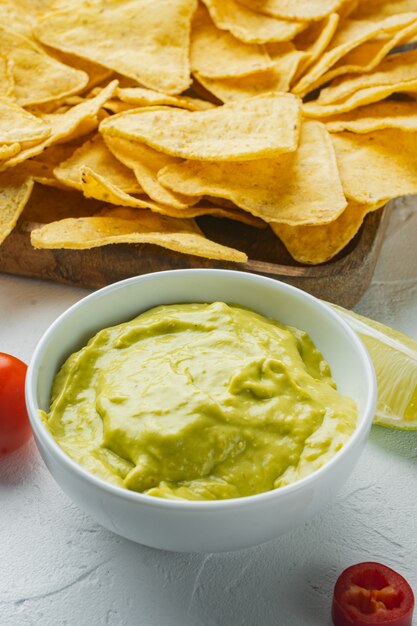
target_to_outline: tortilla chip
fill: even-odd
[[[26,11],[21,8],[23,7],[16,6],[15,0],[2,0],[0,3],[0,24],[7,25],[7,29],[29,38],[32,36],[32,30],[36,22],[35,18]]]
[[[141,194],[143,190],[132,171],[123,165],[118,159],[113,156],[100,135],[96,135],[95,137],[85,143],[80,147],[66,160],[60,163],[54,170],[54,174],[61,183],[79,190],[83,189],[82,180],[82,171],[85,166],[106,178],[113,184],[126,193]]]
[[[299,149],[295,152],[284,154],[272,159],[262,159],[248,162],[230,163],[210,163],[199,161],[189,161],[165,168],[158,175],[160,182],[175,191],[192,195],[206,195],[228,199],[241,208],[261,218],[267,222],[282,222],[290,224],[313,224],[326,223],[336,219],[347,205],[338,173],[334,151],[330,137],[324,126],[318,122],[303,122],[301,129]]]
[[[193,220],[182,220],[154,214],[149,211],[139,212],[127,209],[116,209],[103,212],[100,216],[96,216],[76,219],[67,219],[51,223],[31,232],[31,243],[38,248],[88,249],[110,244],[123,243],[148,243],[158,245],[182,253],[220,260],[236,262],[247,262],[246,254],[211,241],[206,238]]]
[[[337,29],[340,19],[338,14],[332,13],[323,20],[317,22],[313,22],[307,29],[295,37],[293,43],[296,49],[305,52],[305,57],[300,63],[294,80],[298,80],[305,72],[324,52],[329,45]]]
[[[342,0],[238,0],[243,4],[256,11],[279,18],[290,20],[311,21],[320,20],[326,17],[331,13],[336,12],[342,4]]]
[[[166,107],[160,107],[139,109],[108,118],[101,123],[100,130],[104,135],[117,136],[143,142],[159,151],[183,158],[217,160],[222,161],[255,159],[295,150],[297,145],[300,115],[300,101],[289,93],[262,96],[224,105],[211,110],[194,112]]]
[[[372,73],[358,76],[348,76],[344,78],[340,78],[328,87],[322,90],[316,104],[325,105],[346,101],[347,99],[360,90],[367,89],[372,87],[393,86],[417,79],[417,50],[410,51],[389,56],[386,60],[382,62],[376,70]]]
[[[44,150],[41,154],[34,158],[27,160],[21,164],[14,170],[31,177],[37,182],[44,185],[65,189],[65,185],[58,181],[53,172],[54,168],[62,161],[66,160],[76,149],[79,145],[77,141],[61,144],[56,144]]]
[[[402,131],[417,132],[417,106],[416,102],[407,102],[383,101],[358,108],[353,111],[343,114],[325,119],[324,121],[329,132],[339,133],[346,130],[355,133],[368,133],[389,128],[395,128]]]
[[[160,93],[152,90],[139,87],[134,87],[130,88],[118,88],[117,95],[123,103],[134,105],[137,107],[142,107],[162,105],[172,106],[186,109],[192,111],[203,110],[213,108],[214,105],[206,101],[186,96],[172,96]]]
[[[148,194],[150,198],[159,203],[172,206],[173,208],[184,209],[198,202],[200,198],[178,194],[167,189],[158,181],[157,176],[158,172],[164,167],[181,162],[180,159],[158,152],[149,146],[118,137],[106,136],[105,140],[108,147],[118,160],[133,171],[144,192]]]
[[[3,98],[5,97],[10,99],[14,99],[14,81],[11,63],[6,56],[0,55],[0,97]]]
[[[337,77],[346,74],[361,73],[368,73],[378,66],[393,49],[410,40],[417,32],[417,18],[415,22],[400,30],[391,37],[387,39],[377,39],[366,42],[360,45],[355,48],[341,59],[327,72],[320,78],[321,84],[327,83]]]
[[[44,149],[53,144],[61,142],[67,142],[89,133],[97,127],[99,123],[98,116],[100,110],[104,103],[114,95],[118,85],[118,81],[112,81],[100,94],[70,109],[66,113],[60,114],[45,114],[42,119],[51,129],[51,134],[42,142],[32,147],[21,151],[17,156],[10,159],[3,164],[3,168],[13,167],[22,162],[41,153]]]
[[[33,144],[39,143],[51,134],[51,130],[45,122],[31,114],[9,98],[0,98],[0,144],[28,143]]]
[[[72,68],[63,64],[46,54],[43,49],[34,42],[21,35],[0,28],[0,54],[10,59],[14,83],[14,94],[18,103],[22,106],[33,105],[58,99],[68,95],[80,92],[88,84],[88,75],[84,72]]]
[[[356,19],[363,19],[374,20],[393,15],[397,15],[403,13],[410,13],[417,10],[415,0],[361,0],[353,14],[352,17]]]
[[[393,85],[385,85],[359,90],[346,100],[326,105],[322,105],[317,102],[308,102],[303,105],[303,113],[305,117],[322,118],[322,121],[326,121],[325,118],[342,114],[364,106],[369,104],[378,102],[390,96],[394,93],[410,93],[417,92],[417,79]]]
[[[54,48],[88,59],[135,80],[145,86],[170,94],[180,93],[190,85],[189,61],[188,54],[189,49],[191,20],[197,6],[197,0],[130,0],[125,2],[109,3],[103,0],[91,4],[65,10],[48,14],[38,22],[34,32],[41,42]]]
[[[32,179],[15,173],[8,172],[0,174],[0,245],[14,228],[25,206],[28,201],[34,184]]]
[[[337,161],[344,190],[347,197],[361,203],[372,203],[379,204],[400,196],[417,193],[417,133],[403,132],[396,130],[387,129],[365,134],[340,133],[331,135],[336,153]]]
[[[256,12],[244,6],[236,0],[203,0],[208,10],[213,21],[219,29],[226,30],[232,33],[235,37],[243,42],[252,44],[272,42],[283,42],[292,40],[296,34],[302,31],[308,25],[304,22],[289,21],[273,18]]]
[[[292,88],[292,92],[302,97],[311,91],[323,84],[323,77],[335,64],[352,50],[365,42],[378,37],[395,35],[395,33],[416,22],[416,13],[388,17],[375,22],[352,20],[347,19],[340,23],[335,35],[332,40],[330,46],[312,67],[306,75]]]
[[[194,17],[192,24],[190,57],[191,71],[209,78],[230,78],[255,74],[271,68],[273,64],[266,51],[262,46],[243,43],[229,32],[218,29],[212,21],[205,7],[201,4]]]
[[[75,68],[84,72],[88,75],[89,79],[87,84],[83,91],[87,92],[96,86],[101,84],[105,81],[107,81],[114,75],[113,71],[99,64],[84,58],[75,55],[50,48],[48,52],[60,61],[65,64]]]
[[[0,161],[3,160],[7,160],[16,155],[20,152],[22,146],[18,143],[13,143],[11,144],[6,144],[0,145]]]
[[[381,205],[370,205],[349,201],[347,206],[337,219],[327,224],[321,225],[310,225],[292,226],[285,224],[271,224],[272,229],[282,242],[292,257],[297,261],[304,264],[315,265],[329,261],[348,245],[359,230],[367,213],[377,209]]]

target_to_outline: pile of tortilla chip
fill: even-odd
[[[195,219],[204,215],[246,223],[257,239],[260,227],[269,227],[297,262],[317,265],[334,257],[356,236],[366,215],[396,197],[417,192],[417,0],[0,0],[0,245],[22,216],[37,224],[30,235],[34,247],[83,249],[118,243],[151,243],[182,253],[238,263],[247,261],[246,253],[208,239]]]

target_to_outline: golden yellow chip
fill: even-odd
[[[395,15],[402,13],[410,13],[416,11],[416,5],[415,0],[361,0],[358,5],[352,16],[355,19],[362,19],[373,20],[388,16]]]
[[[21,151],[14,157],[5,162],[0,168],[13,167],[32,157],[36,156],[49,146],[56,143],[71,141],[92,131],[99,125],[98,114],[104,103],[114,95],[118,85],[118,81],[113,81],[96,96],[70,109],[66,113],[58,114],[45,114],[43,117],[44,122],[51,128],[51,134],[43,141],[34,146]]]
[[[358,91],[349,98],[340,102],[332,103],[327,105],[316,102],[308,102],[303,105],[303,112],[305,117],[320,118],[325,122],[327,117],[335,116],[352,111],[359,107],[378,102],[390,96],[394,93],[410,93],[417,92],[417,79],[412,81],[406,81],[402,83],[365,88]]]
[[[175,191],[191,195],[206,195],[229,199],[237,206],[269,222],[284,222],[290,224],[311,224],[326,223],[336,219],[347,205],[340,180],[331,139],[324,126],[318,122],[306,122],[302,124],[299,148],[295,153],[288,153],[273,159],[262,159],[248,162],[230,163],[220,163],[197,161],[187,161],[181,164],[164,168],[158,175],[160,182]]]
[[[12,69],[12,65],[6,56],[0,55],[0,97],[3,98],[4,97],[14,99],[14,81]]]
[[[75,189],[82,190],[82,171],[85,166],[89,167],[93,171],[105,177],[113,184],[126,193],[141,194],[143,190],[136,178],[134,173],[113,156],[112,152],[108,149],[100,135],[96,136],[82,145],[66,160],[60,163],[54,170],[54,174],[59,181],[64,184]]]
[[[343,2],[343,0],[238,0],[243,4],[256,11],[279,18],[290,20],[310,21],[311,20],[321,20],[331,13],[336,12]]]
[[[202,86],[211,97],[213,96],[222,103],[230,103],[255,97],[264,94],[288,92],[290,84],[289,75],[284,71],[273,68],[273,69],[263,73],[234,79],[209,79],[196,73],[194,76],[198,82],[196,86],[196,89]],[[295,67],[296,63],[296,59],[290,59],[291,66]]]
[[[327,105],[344,101],[360,90],[373,87],[394,86],[417,79],[417,50],[410,51],[393,55],[384,60],[375,71],[369,74],[357,76],[350,76],[336,80],[328,87],[322,90],[316,104]]]
[[[61,61],[61,62],[84,72],[88,75],[89,80],[84,90],[86,92],[90,91],[96,86],[101,84],[106,81],[110,80],[114,74],[112,70],[90,60],[68,53],[63,52],[59,50],[54,50],[53,53],[54,57]]]
[[[223,246],[207,239],[193,220],[177,219],[155,214],[149,211],[138,212],[133,209],[118,209],[104,211],[100,216],[89,217],[74,219],[70,218],[46,225],[31,232],[31,243],[38,248],[54,248],[87,249],[110,244],[123,243],[148,243],[158,245],[181,253],[194,255],[202,257],[235,262],[247,262],[247,255],[235,249]]]
[[[150,198],[159,203],[171,206],[178,209],[184,209],[198,202],[200,198],[178,194],[167,189],[159,183],[157,176],[158,172],[164,167],[181,162],[180,159],[158,152],[149,146],[118,137],[106,136],[105,139],[108,147],[118,160],[133,171],[144,192],[148,194]]]
[[[59,50],[71,53],[95,62],[137,81],[143,85],[170,94],[180,93],[190,85],[189,58],[190,24],[197,5],[197,0],[134,0],[108,3],[103,0],[82,6],[48,14],[39,22],[34,32],[41,42]]]
[[[332,13],[323,20],[317,22],[313,22],[307,29],[296,36],[293,42],[296,49],[305,52],[305,56],[300,63],[294,80],[298,80],[305,72],[323,53],[330,43],[337,29],[340,19],[338,13]]]
[[[384,59],[391,50],[410,40],[417,32],[417,18],[415,22],[400,30],[391,37],[384,39],[376,39],[368,41],[358,46],[342,58],[327,72],[320,78],[322,84],[327,83],[337,77],[346,74],[360,73],[361,74],[369,72],[378,66]]]
[[[196,210],[192,207],[180,210],[169,205],[163,205],[152,200],[146,196],[136,196],[126,193],[116,186],[107,178],[95,172],[85,165],[82,170],[82,191],[87,198],[93,198],[110,204],[138,209],[149,209],[153,212],[174,217],[194,217],[206,213],[206,211]]]
[[[0,54],[10,60],[14,84],[14,94],[18,103],[22,106],[33,105],[58,99],[68,95],[80,92],[88,84],[88,75],[84,72],[63,64],[45,53],[43,49],[34,42],[21,35],[0,28]]]
[[[130,88],[118,88],[117,94],[121,101],[124,103],[140,107],[164,105],[187,109],[191,111],[203,110],[213,108],[213,104],[204,100],[199,99],[186,96],[172,96],[160,93],[152,90],[139,87],[132,87]]]
[[[352,50],[365,42],[381,36],[393,36],[397,31],[401,31],[407,26],[416,22],[416,14],[405,14],[401,15],[388,17],[375,22],[355,20],[345,20],[340,23],[335,35],[332,40],[330,46],[310,69],[308,73],[292,88],[293,93],[303,97],[309,92],[323,84],[323,77],[328,71],[335,64]]]
[[[14,173],[7,172],[0,174],[0,245],[14,228],[25,206],[29,199],[33,186],[33,179]]]
[[[6,144],[0,145],[0,161],[3,160],[7,160],[16,155],[20,152],[22,146],[18,143],[13,143],[11,144]]]
[[[8,30],[15,32],[26,37],[30,38],[32,34],[32,30],[35,24],[34,16],[29,14],[16,4],[15,0],[2,0],[0,3],[0,23],[6,26]]]
[[[226,78],[244,76],[255,74],[271,68],[273,64],[265,48],[259,45],[243,43],[227,31],[218,29],[212,21],[206,9],[201,5],[195,16],[192,24],[190,56],[191,71],[209,78]]]
[[[308,225],[292,226],[285,224],[271,224],[272,230],[280,239],[294,259],[299,262],[305,264],[315,265],[327,262],[343,250],[358,232],[367,213],[377,209],[380,205],[370,205],[349,201],[347,206],[337,219],[327,224],[319,225]]]
[[[290,94],[276,94],[257,97],[228,104],[210,110],[193,112],[166,107],[145,108],[127,112],[108,118],[101,123],[100,130],[103,134],[122,137],[142,142],[162,152],[183,158],[218,160],[222,161],[255,159],[295,150],[297,145],[300,115],[300,101]]]
[[[289,21],[273,18],[254,11],[244,6],[236,0],[203,0],[208,10],[213,21],[219,29],[226,30],[230,32],[238,39],[246,43],[252,43],[283,42],[292,40],[296,34],[302,31],[308,24],[304,22]]]
[[[344,131],[348,131],[356,133],[370,133],[379,130],[390,128],[395,128],[404,131],[417,132],[417,102],[409,102],[383,101],[358,108],[353,111],[333,117],[327,118],[324,121],[328,130],[336,133]]]
[[[336,153],[337,161],[344,190],[347,197],[361,203],[382,203],[400,196],[417,193],[417,133],[404,132],[393,129],[388,129],[365,134],[355,134],[347,132],[331,135]]]
[[[9,98],[0,98],[0,144],[12,144],[17,142],[24,144],[36,144],[47,138],[51,133],[51,129],[45,122],[31,114]]]
[[[75,151],[78,146],[77,141],[63,144],[56,144],[46,149],[39,155],[22,163],[14,170],[27,176],[32,177],[34,181],[44,185],[55,187],[62,189],[66,188],[55,176],[53,170],[60,162],[65,160]]]

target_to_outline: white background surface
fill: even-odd
[[[251,549],[235,553],[196,555],[161,552],[129,542],[100,527],[69,500],[51,478],[32,442],[0,463],[0,626],[131,626],[330,626],[330,606],[333,585],[339,573],[350,564],[368,560],[380,561],[403,573],[417,594],[417,433],[405,433],[373,427],[368,443],[357,467],[335,502],[310,522],[279,539]],[[393,326],[417,338],[417,199],[400,201],[393,216],[371,286],[357,307],[357,311]],[[28,363],[38,340],[53,320],[70,305],[84,296],[86,291],[43,282],[0,275],[0,351],[12,353]]]

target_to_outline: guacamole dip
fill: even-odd
[[[98,332],[85,347],[68,358],[54,380],[50,412],[42,414],[45,424],[64,451],[87,470],[114,484],[136,491],[163,498],[198,500],[233,498],[260,493],[287,485],[309,474],[331,459],[343,446],[354,430],[357,418],[356,404],[336,390],[328,365],[305,332],[285,326],[242,307],[218,302],[210,304],[186,304],[159,306],[140,315],[131,321]]]

